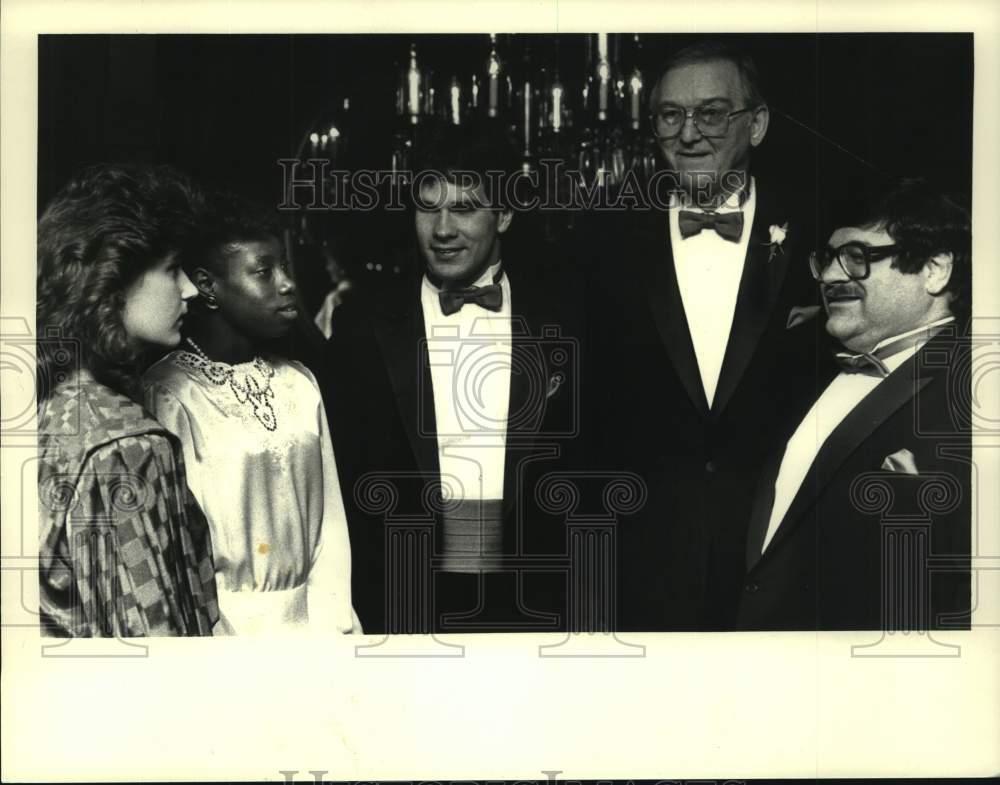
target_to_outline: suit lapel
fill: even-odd
[[[405,296],[392,297],[377,309],[374,320],[377,337],[394,391],[402,422],[419,469],[425,473],[437,475],[440,471],[436,438],[437,428],[419,286],[416,291],[408,290]],[[547,403],[546,394],[549,375],[544,353],[538,342],[540,312],[537,301],[538,292],[518,275],[507,270],[511,286],[511,368],[508,416],[507,445],[504,468],[504,511],[512,510],[515,499],[517,467],[533,448]]]
[[[511,291],[511,365],[504,471],[504,511],[512,510],[516,495],[517,469],[521,462],[533,449],[546,404],[546,393],[549,376],[544,354],[538,341],[540,327],[539,292],[514,269],[507,267],[506,271]]]
[[[748,570],[755,564],[760,557],[769,522],[775,499],[775,484],[785,450],[774,450],[769,456],[761,473],[756,495],[754,499],[749,520],[746,553],[746,565]]]
[[[703,416],[708,414],[708,406],[676,276],[670,238],[668,213],[654,210],[648,215],[648,223],[643,224],[639,231],[637,239],[641,244],[640,255],[650,261],[647,267],[649,279],[647,287],[648,303],[653,321],[679,378],[694,406]]]
[[[433,391],[429,368],[424,326],[418,288],[409,287],[406,291],[388,299],[384,304],[376,309],[374,321],[377,339],[381,347],[385,366],[393,387],[401,419],[419,469],[423,472],[437,475],[439,471]]]
[[[857,405],[831,434],[818,452],[809,470],[762,558],[759,544],[754,558],[759,562],[775,549],[795,528],[843,464],[883,422],[914,397],[916,393],[933,380],[930,375],[918,376],[917,371],[917,356],[915,355],[883,381]],[[763,520],[765,531],[768,520]],[[764,542],[761,534],[758,543]],[[753,532],[750,539],[756,538]]]
[[[713,418],[717,418],[733,395],[756,350],[759,341],[769,321],[787,272],[791,250],[786,248],[771,257],[769,226],[787,226],[787,218],[776,213],[766,191],[762,194],[758,187],[756,194],[757,204],[742,275],[732,324],[712,410]]]

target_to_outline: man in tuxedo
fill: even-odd
[[[970,359],[966,336],[970,299],[970,235],[968,213],[953,200],[925,182],[909,180],[893,185],[878,202],[832,233],[827,246],[810,257],[828,317],[825,328],[845,349],[837,355],[841,368],[765,471],[754,506],[747,552],[748,571],[739,612],[739,626],[746,629],[874,629],[905,630],[968,626],[970,605],[971,453],[968,412]]]
[[[637,472],[648,485],[646,509],[618,525],[619,628],[644,630],[728,629],[733,625],[740,594],[748,512],[761,459],[808,404],[814,381],[816,295],[808,274],[805,253],[815,244],[803,193],[782,193],[751,170],[751,152],[764,141],[770,118],[752,59],[722,44],[706,43],[679,51],[668,61],[650,96],[652,128],[676,190],[665,208],[629,213],[592,264],[598,275],[591,308],[588,362],[582,391],[595,463]]]
[[[336,309],[327,360],[329,418],[349,521],[353,559],[353,600],[366,632],[441,632],[553,630],[565,627],[565,575],[538,562],[564,550],[563,535],[555,519],[544,521],[532,497],[538,474],[557,467],[561,441],[575,429],[573,359],[575,355],[565,277],[551,281],[552,257],[528,245],[517,251],[509,243],[515,212],[501,203],[488,172],[514,173],[517,163],[499,131],[444,126],[433,131],[418,150],[414,221],[420,277],[369,302],[358,298]]]

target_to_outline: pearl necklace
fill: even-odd
[[[234,367],[225,363],[210,360],[201,349],[190,337],[185,340],[193,348],[198,362],[192,363],[201,370],[209,381],[218,386],[228,385],[236,400],[242,404],[251,403],[254,416],[268,431],[275,431],[277,427],[276,417],[271,402],[275,395],[271,385],[271,380],[275,373],[274,369],[258,355],[252,361],[253,368],[261,375],[263,381],[259,382],[250,369],[245,375],[242,382],[237,379]]]

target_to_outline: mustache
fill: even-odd
[[[863,289],[855,284],[851,283],[833,283],[823,285],[822,290],[822,294],[826,300],[842,297],[861,297],[864,293]]]

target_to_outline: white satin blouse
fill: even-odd
[[[255,403],[242,394],[248,374],[264,389],[266,377],[250,363],[215,368],[232,368],[238,384],[216,383],[196,354],[176,350],[151,367],[143,376],[146,404],[158,421],[182,440],[189,486],[210,521],[221,617],[213,633],[245,635],[298,632],[361,632],[352,608],[350,589],[351,558],[344,507],[323,404],[315,378],[302,364],[273,356],[265,358],[274,371],[266,404],[255,413]]]

